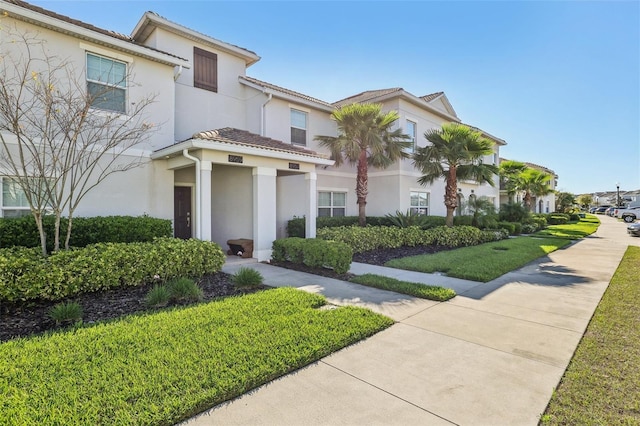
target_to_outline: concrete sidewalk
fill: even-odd
[[[353,273],[373,272],[406,280],[452,287],[460,294],[449,302],[439,303],[261,264],[251,264],[264,275],[266,284],[278,286],[287,285],[324,294],[331,303],[363,306],[394,318],[398,323],[366,340],[337,352],[307,367],[272,382],[234,400],[216,407],[188,421],[189,425],[231,424],[272,425],[350,424],[421,425],[457,424],[474,425],[536,425],[628,245],[640,245],[640,239],[626,236],[626,226],[609,217],[601,217],[602,224],[596,234],[488,283],[478,283],[432,275],[354,264]],[[241,265],[226,265],[223,270],[232,273]]]

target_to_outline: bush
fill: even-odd
[[[64,302],[56,305],[49,309],[48,316],[52,319],[59,325],[69,324],[79,322],[82,320],[83,312],[82,307],[76,302]]]
[[[472,226],[473,220],[473,216],[467,215],[464,215],[460,216],[454,216],[453,221],[454,226]]]
[[[167,284],[167,287],[172,299],[178,302],[196,302],[202,300],[203,296],[203,292],[193,280],[185,277],[170,280]]]
[[[264,279],[260,272],[254,269],[245,267],[241,267],[232,277],[232,280],[236,287],[241,288],[253,288],[258,287],[263,284]]]
[[[353,226],[358,224],[358,216],[339,216],[335,217],[318,217],[316,220],[316,227],[317,229]],[[295,217],[287,222],[287,233],[288,237],[296,237],[305,238],[305,233],[306,219]],[[388,217],[366,217],[367,225],[374,226],[393,226]]]
[[[168,289],[163,285],[155,285],[147,294],[145,297],[145,306],[152,308],[157,308],[166,306],[171,298],[171,295]]]
[[[519,203],[508,203],[501,206],[499,213],[499,219],[500,221],[524,223],[531,217],[531,213],[526,207]]]
[[[568,223],[570,219],[570,215],[569,214],[559,213],[552,213],[545,215],[547,223],[550,225],[559,225]]]
[[[137,217],[125,216],[91,217],[92,218],[80,217],[73,219],[70,246],[75,247],[84,247],[90,244],[105,242],[148,242],[156,238],[172,236],[171,220],[152,218],[146,215]],[[27,216],[20,218],[0,218],[0,247],[6,248],[15,246],[34,247],[40,247],[40,238],[33,216]],[[55,220],[54,216],[47,216],[42,219],[47,239],[47,248],[50,253],[53,249]],[[60,243],[63,247],[69,220],[62,218],[60,228]]]
[[[180,277],[196,277],[220,271],[225,259],[225,255],[217,244],[205,241],[168,238],[159,238],[152,242],[136,243],[100,243],[77,249],[58,251],[46,258],[39,256],[37,248],[22,248],[0,249],[0,301],[15,302],[37,299],[57,300],[80,293],[107,289],[124,285],[134,286],[156,281],[158,277],[164,281]]]
[[[340,274],[348,272],[352,261],[353,251],[348,245],[342,242],[332,241],[326,241],[318,239],[305,239],[294,237],[281,239],[273,241],[272,259],[275,261],[288,261],[300,264],[304,264],[310,267],[317,268],[326,267],[333,268],[335,272]]]
[[[547,227],[548,224],[545,215],[534,215],[524,222],[522,223],[527,224],[533,224],[536,226],[536,230],[541,230]]]
[[[532,223],[527,223],[522,225],[522,233],[526,234],[530,234],[534,233],[538,230],[538,226],[536,224]]]
[[[515,222],[510,222],[502,221],[498,223],[498,228],[506,230],[509,234],[510,235],[514,235],[515,233]]]

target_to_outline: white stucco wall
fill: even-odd
[[[225,251],[228,247],[226,243],[229,239],[245,238],[253,239],[253,203],[252,199],[253,195],[252,167],[240,167],[226,166],[214,164],[212,174],[212,201],[211,218],[212,240],[220,245]]]

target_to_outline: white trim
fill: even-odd
[[[98,55],[104,56],[110,59],[113,59],[122,62],[127,62],[128,65],[134,63],[134,58],[130,56],[125,55],[109,50],[102,48],[92,44],[88,44],[81,41],[79,44],[80,48],[84,50],[88,53],[94,52]]]
[[[120,50],[167,65],[174,66],[182,65],[185,68],[190,68],[190,64],[187,60],[143,46],[139,45],[107,35],[46,15],[5,2],[1,2],[0,9],[8,12],[10,17],[58,32],[116,49]]]
[[[349,190],[348,188],[330,187],[317,187],[317,192],[348,192]]]

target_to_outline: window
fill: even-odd
[[[87,85],[92,107],[105,110],[126,113],[126,90],[127,64],[90,53],[87,53]]]
[[[416,143],[417,129],[417,125],[414,121],[407,120],[406,131],[406,132],[410,137],[409,142],[411,142],[411,147],[407,149],[410,153],[415,151]]]
[[[416,213],[422,215],[428,215],[429,213],[428,208],[429,210],[429,193],[425,192],[415,192],[411,191],[410,194],[410,209],[412,213]]]
[[[218,89],[217,80],[217,54],[194,47],[194,87],[208,90],[216,93]]]
[[[19,184],[17,179],[4,177],[2,180],[2,217],[18,217],[25,216],[30,214],[30,207],[25,194]]]
[[[306,145],[307,121],[307,113],[305,112],[294,109],[291,109],[291,143],[294,144]]]
[[[346,210],[346,193],[340,192],[318,192],[318,217],[330,217],[345,216]]]

